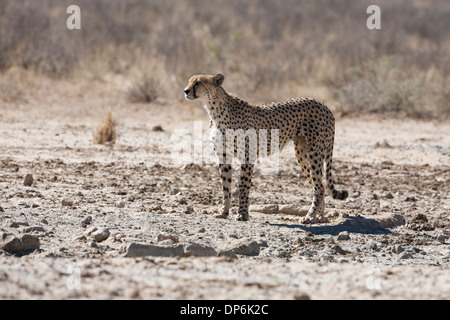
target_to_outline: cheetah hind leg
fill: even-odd
[[[314,169],[316,169],[314,172],[314,182],[313,180],[311,171],[312,167],[310,164],[308,154],[308,146],[306,140],[304,136],[295,136],[293,140],[295,148],[295,153],[304,175],[312,187],[315,187],[315,182],[318,178],[316,176],[316,170],[317,165],[314,165]],[[320,200],[318,198],[318,203],[314,205],[314,201],[307,215],[303,218],[301,222],[305,224],[320,222],[327,222],[323,215],[325,207],[325,196],[322,196]],[[319,218],[318,220],[315,213],[319,212]]]
[[[249,163],[248,164],[248,160],[247,163],[241,165],[241,174],[239,178],[239,204],[238,215],[236,219],[238,221],[249,221],[249,194],[251,186],[252,176],[254,165]]]

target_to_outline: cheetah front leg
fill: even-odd
[[[231,186],[232,170],[232,166],[229,164],[219,164],[220,173],[222,182],[223,190],[223,208],[222,213],[218,217],[224,218],[228,217],[229,212],[231,203]]]
[[[249,193],[251,186],[251,181],[254,165],[255,164],[247,164],[241,164],[241,171],[239,181],[239,203],[238,216],[236,219],[239,221],[249,221],[249,211],[248,213],[249,205]]]

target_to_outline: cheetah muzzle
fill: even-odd
[[[306,216],[302,219],[303,223],[324,222],[325,196],[325,188],[334,199],[345,200],[349,193],[345,190],[336,190],[333,183],[331,171],[335,129],[335,120],[331,111],[323,104],[313,99],[307,98],[299,98],[255,106],[228,94],[223,88],[224,74],[215,75],[195,75],[190,78],[188,85],[184,90],[186,100],[201,100],[210,117],[210,126],[214,133],[213,138],[214,148],[219,160],[219,167],[223,188],[224,205],[220,217],[227,217],[230,211],[231,199],[232,157],[238,157],[240,161],[239,194],[239,206],[237,220],[245,221],[249,220],[249,194],[255,158],[259,156],[260,148],[256,148],[247,135],[248,132],[263,130],[278,133],[278,146],[280,150],[292,139],[294,143],[296,156],[304,175],[313,188],[313,197],[311,206]],[[272,135],[270,134],[265,141],[268,154],[272,153],[271,144]],[[238,148],[238,141],[244,141],[244,148]],[[230,144],[233,155],[229,156],[225,150],[230,150]],[[235,133],[227,140],[229,130]]]

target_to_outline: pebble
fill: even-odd
[[[125,208],[126,204],[127,203],[123,201],[119,201],[116,203],[116,207],[119,208]]]
[[[441,234],[437,236],[437,239],[440,243],[445,244],[446,238],[447,237],[443,234]]]
[[[92,222],[92,218],[90,215],[88,216],[84,219],[82,220],[81,224],[84,228],[85,227],[91,223]]]
[[[31,186],[33,184],[34,180],[32,174],[27,174],[25,177],[24,182],[24,186]]]
[[[348,231],[343,231],[339,233],[337,237],[337,240],[349,240],[350,238]]]
[[[385,199],[393,199],[394,197],[391,192],[387,191],[384,196]]]
[[[110,236],[110,232],[108,228],[102,228],[98,230],[97,230],[92,233],[92,236],[95,242],[101,242],[106,240]]]
[[[179,242],[179,240],[177,236],[166,233],[161,233],[157,235],[157,241],[159,242],[167,240],[172,240],[174,244]]]
[[[73,206],[73,201],[68,199],[63,199],[61,203],[62,203],[62,206],[69,206],[69,207]]]
[[[399,254],[405,251],[405,249],[400,245],[395,245],[392,250],[393,253],[395,253]]]

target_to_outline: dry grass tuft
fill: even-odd
[[[139,80],[135,81],[128,91],[127,96],[128,100],[133,103],[150,103],[156,100],[158,96],[158,91],[159,86],[156,80],[150,77],[143,76]]]
[[[114,143],[117,137],[116,132],[116,122],[112,117],[111,113],[107,113],[104,120],[102,124],[98,129],[95,135],[94,136],[94,144]]]

